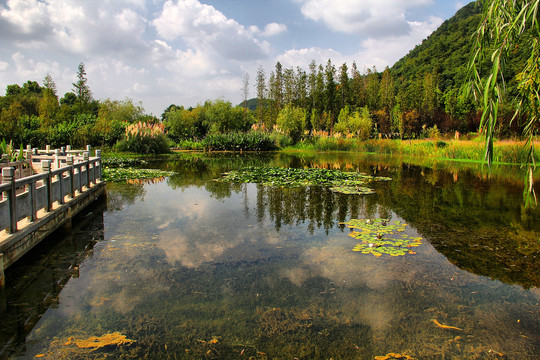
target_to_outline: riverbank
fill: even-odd
[[[484,163],[485,154],[485,142],[476,140],[394,140],[386,139],[361,141],[357,139],[337,139],[328,137],[326,138],[318,138],[308,141],[301,142],[293,146],[285,148],[281,151],[292,152],[300,150],[320,152],[337,151],[356,152],[370,154],[399,155],[409,157],[427,158],[435,160],[453,160]],[[518,165],[526,162],[529,149],[523,141],[515,141],[507,140],[494,143],[494,153],[493,160],[494,164],[503,164]],[[540,141],[535,141],[534,158],[536,162],[540,161]]]

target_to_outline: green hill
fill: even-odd
[[[419,45],[418,45],[405,56],[394,64],[391,69],[393,76],[397,79],[398,87],[402,86],[406,87],[416,77],[428,73],[437,75],[438,79],[439,90],[443,93],[453,88],[460,88],[467,80],[467,69],[475,41],[474,36],[482,17],[482,5],[478,2],[472,2],[462,8],[451,18],[447,20],[434,32]],[[507,70],[505,74],[509,92],[512,93],[514,88],[512,80],[522,67],[527,57],[527,47],[517,45],[514,53],[507,63]],[[519,44],[525,44],[529,39],[529,34],[524,34]]]
[[[391,72],[399,82],[406,83],[412,80],[416,75],[428,73],[439,74],[439,89],[443,92],[452,87],[459,86],[466,80],[467,72],[467,66],[473,46],[473,41],[472,37],[476,30],[481,19],[481,6],[475,2],[471,2],[458,11],[453,17],[445,21],[441,26],[419,45],[412,50],[408,54],[393,65]]]

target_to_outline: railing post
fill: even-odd
[[[86,162],[85,166],[86,170],[87,186],[88,190],[90,187],[90,174],[89,163],[90,165],[89,158],[89,152],[87,151],[83,153],[83,161]],[[88,148],[90,145],[87,146],[87,147]],[[82,190],[82,185],[81,188]]]
[[[59,160],[61,152],[60,153],[60,149],[55,149],[54,154],[53,160],[54,162],[52,166],[53,169],[58,169],[60,166],[60,160]]]
[[[102,151],[98,149],[95,153],[96,153],[96,157],[99,158],[99,165],[98,169],[97,178],[98,179],[101,181],[102,177],[102,164],[101,153]]]
[[[5,282],[4,265],[4,257],[3,253],[0,253],[0,290],[3,290],[3,287],[5,286]]]
[[[50,212],[52,208],[52,192],[51,165],[51,161],[49,160],[42,160],[41,165],[42,169],[44,173],[47,173],[46,181],[47,203],[45,208],[46,212]]]
[[[48,154],[50,151],[50,145],[46,145],[46,153]]]
[[[8,196],[8,200],[10,215],[10,222],[9,233],[15,233],[17,230],[17,224],[16,201],[15,181],[14,176],[14,167],[6,167],[2,169],[3,183],[7,184],[11,184],[10,188],[7,192]]]
[[[66,162],[67,164],[70,168],[69,172],[70,180],[70,196],[72,200],[75,196],[74,181],[74,169],[73,164],[74,162],[73,157],[72,155],[68,155],[66,158]]]

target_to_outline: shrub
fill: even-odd
[[[166,137],[165,137],[163,125],[159,124],[151,124],[140,122],[127,126],[125,133],[125,138],[116,144],[116,150],[123,152],[132,152],[140,154],[160,154],[169,152],[169,146]]]
[[[282,131],[286,134],[291,137],[294,142],[299,141],[303,132],[307,125],[306,120],[306,110],[302,108],[289,105],[286,105],[280,112],[277,119],[277,124]]]
[[[275,144],[273,139],[266,133],[252,131],[247,133],[233,133],[209,135],[201,142],[204,148],[204,149],[212,151],[265,151],[274,150],[278,147]]]

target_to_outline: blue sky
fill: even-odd
[[[236,104],[241,101],[243,78],[247,72],[250,77],[250,97],[255,97],[256,70],[262,65],[268,75],[279,60],[285,68],[300,66],[306,70],[312,60],[324,65],[329,58],[337,67],[346,62],[349,68],[354,60],[360,70],[373,67],[382,70],[404,56],[468,1],[441,0],[8,0],[1,0],[0,6],[0,92],[10,84],[21,84],[29,80],[42,82],[48,72],[56,83],[59,97],[71,90],[79,62],[85,62],[89,86],[96,99],[131,99],[142,104],[147,112],[159,116],[169,104],[193,106],[208,99],[222,98]]]

